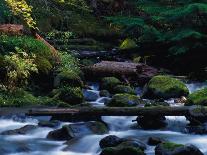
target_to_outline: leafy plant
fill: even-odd
[[[29,28],[36,29],[36,30],[39,28],[37,28],[35,20],[33,19],[31,14],[32,12],[32,6],[28,5],[26,1],[24,0],[5,0],[8,5],[12,11],[14,15],[20,16],[26,23]]]
[[[6,81],[8,89],[11,90],[15,89],[18,86],[22,86],[27,84],[27,81],[30,76],[32,72],[38,72],[37,65],[34,63],[35,59],[35,55],[33,54],[28,54],[23,50],[19,48],[16,48],[16,51],[13,53],[8,54],[10,55],[5,55],[5,59],[6,69]]]

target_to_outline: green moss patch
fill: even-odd
[[[178,144],[170,142],[165,142],[161,144],[163,148],[168,150],[172,151],[177,148],[179,147],[183,147],[185,145],[179,144]]]
[[[186,105],[202,105],[207,106],[207,88],[206,88],[199,90],[193,93],[188,96]]]
[[[143,97],[150,98],[161,98],[165,99],[172,98],[177,98],[183,96],[187,96],[189,93],[189,91],[186,85],[181,81],[177,79],[171,77],[169,76],[159,75],[154,77],[153,77],[146,86],[143,95]]]
[[[117,94],[113,96],[111,101],[107,104],[107,106],[114,107],[129,107],[138,105],[141,102],[139,97],[135,95],[125,94]]]

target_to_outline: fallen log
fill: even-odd
[[[191,110],[191,107],[161,107],[157,106],[159,107],[92,107],[84,108],[68,109],[70,108],[62,109],[34,109],[27,111],[29,112],[25,115],[32,116],[69,116],[76,117],[83,116],[87,116],[91,117],[96,116],[139,116],[139,115],[143,116],[148,115],[157,116],[182,116],[189,115],[189,111]]]
[[[9,35],[23,35],[23,31],[24,31],[23,25],[11,24],[4,24],[0,25],[0,33],[6,34]]]
[[[105,77],[110,76],[114,76],[118,78],[122,78],[124,77],[128,79],[130,80],[128,81],[135,81],[141,84],[144,83],[144,84],[150,80],[151,78],[157,74],[158,74],[158,70],[157,69],[147,65],[140,63],[123,62],[107,61],[102,61],[102,62],[95,64],[91,66],[83,67],[82,69],[85,74],[86,76],[87,74],[87,78],[91,79]]]

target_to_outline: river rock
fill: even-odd
[[[172,98],[178,98],[182,96],[187,96],[189,93],[189,91],[186,85],[181,81],[177,79],[171,77],[169,76],[160,75],[153,77],[145,87],[143,91],[143,98],[150,98],[154,99],[159,98],[167,99]]]
[[[111,100],[107,105],[107,106],[114,107],[125,107],[138,106],[136,105],[141,104],[142,101],[138,96],[129,94],[117,94],[113,96]]]
[[[84,99],[87,101],[95,101],[99,98],[99,94],[96,92],[92,90],[85,90],[83,91]]]
[[[115,86],[122,84],[120,83],[122,82],[118,79],[114,77],[106,77],[102,78],[100,86],[102,90],[103,89],[110,91],[108,92],[113,92]]]
[[[158,137],[149,137],[148,141],[148,145],[153,145],[151,146],[157,145],[164,142],[164,140]]]
[[[0,134],[2,135],[24,135],[32,131],[33,130],[37,129],[37,126],[33,125],[27,125],[18,129],[4,131]]]
[[[137,118],[137,122],[140,127],[144,129],[159,129],[163,128],[167,126],[166,119],[164,116],[138,116]]]
[[[196,125],[189,125],[186,127],[187,133],[202,134],[207,134],[207,123],[202,123],[204,124]]]
[[[138,149],[144,150],[146,149],[146,145],[137,139],[133,138],[120,138],[114,135],[111,135],[107,136],[100,141],[99,144],[102,149],[109,147],[131,147],[140,148]]]
[[[114,147],[118,145],[124,141],[125,140],[114,135],[110,135],[108,136],[104,137],[106,138],[101,139],[101,142],[100,140],[99,144],[102,149],[108,147]]]
[[[162,143],[156,146],[155,151],[155,155],[204,155],[198,148],[193,145],[186,145],[178,144],[167,142],[166,143]]]
[[[73,138],[76,138],[91,134],[99,134],[97,135],[105,134],[109,131],[108,130],[105,124],[102,123],[97,121],[93,121],[95,122],[90,122],[78,123],[66,125],[59,129],[49,132],[49,134],[47,136],[48,139],[57,140],[69,140]]]
[[[110,97],[111,96],[109,92],[110,91],[105,90],[101,90],[99,94],[101,97]]]

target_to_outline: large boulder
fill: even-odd
[[[113,96],[111,100],[107,105],[107,106],[114,107],[127,107],[136,106],[142,102],[140,98],[138,96],[129,94],[117,94]]]
[[[137,122],[140,127],[144,129],[159,129],[163,128],[167,126],[166,119],[164,116],[152,116],[148,115],[150,116],[138,116],[137,118]]]
[[[145,87],[143,93],[143,98],[161,98],[165,99],[174,98],[178,98],[182,96],[187,96],[189,93],[189,91],[186,85],[181,81],[177,79],[170,77],[171,76],[157,75],[159,76],[154,76]]]
[[[84,86],[82,85],[84,85],[82,80],[79,75],[76,74],[68,71],[63,71],[59,73],[58,73],[56,77],[55,75],[54,82],[54,87],[56,88],[64,86],[82,87]]]
[[[125,146],[127,147],[110,147],[103,149],[103,150],[100,155],[145,155],[145,153],[140,149],[135,147],[131,147]]]
[[[114,147],[120,144],[125,140],[114,135],[110,135],[108,136],[104,137],[106,138],[101,139],[101,142],[100,140],[99,144],[102,149],[105,148],[110,147]]]
[[[200,105],[207,106],[207,88],[203,88],[203,89],[197,91],[189,95],[187,99],[187,103],[184,105]]]
[[[72,138],[76,138],[91,134],[99,134],[97,135],[105,134],[109,131],[108,130],[106,126],[106,125],[100,122],[94,121],[95,122],[90,121],[92,122],[77,123],[63,126],[62,128],[49,132],[49,134],[47,136],[48,139],[57,140],[71,140]]]
[[[101,98],[102,97],[110,97],[111,95],[108,90],[101,90],[99,94]]]
[[[146,145],[140,141],[136,139],[123,138],[119,138],[111,135],[104,138],[100,141],[100,147],[103,149],[100,155],[145,155],[144,150],[146,149]]]
[[[59,92],[58,96],[61,100],[70,104],[73,105],[79,104],[83,102],[84,100],[84,96],[82,91],[80,87],[69,87],[65,86],[67,87],[63,87],[58,90],[58,94]]]
[[[4,131],[0,134],[2,135],[24,135],[38,128],[36,127],[38,126],[32,125],[27,125],[18,129]]]
[[[167,142],[163,143],[162,143],[156,146],[155,151],[155,155],[204,155],[198,148],[193,145],[186,145],[178,144]]]
[[[102,88],[100,89],[104,89],[107,90],[111,92],[113,92],[115,86],[122,84],[120,83],[122,82],[118,79],[114,77],[105,77],[103,78],[102,78],[100,87]]]
[[[133,138],[120,138],[114,135],[111,135],[107,136],[100,141],[99,144],[102,149],[109,147],[135,147],[141,149],[143,152],[146,148],[146,145],[144,143],[137,139]]]

